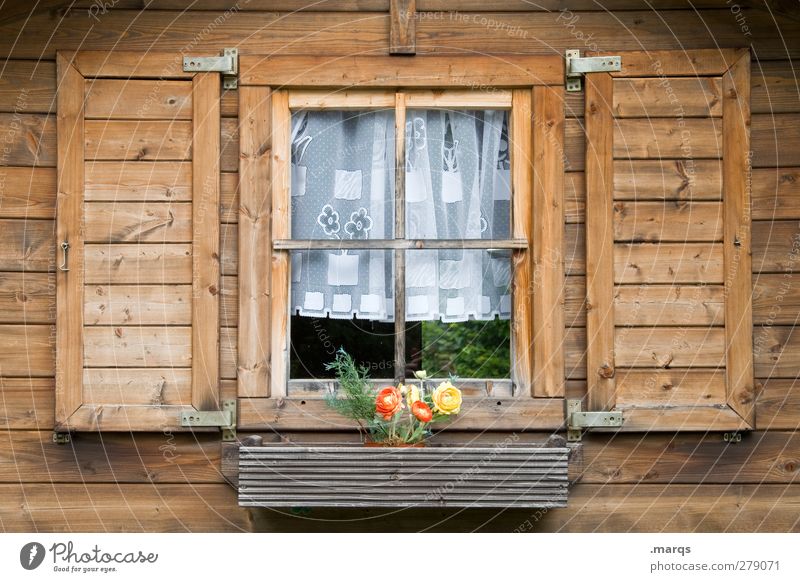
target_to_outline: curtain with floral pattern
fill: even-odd
[[[507,111],[484,111],[409,110],[406,125],[406,237],[417,239],[501,239],[510,237],[510,170]],[[394,111],[301,111],[292,114],[291,231],[293,239],[391,239],[394,235]],[[409,250],[406,255],[406,318],[410,321],[432,320],[459,321],[510,317],[511,256],[504,251],[450,249],[446,250]],[[291,254],[292,311],[307,316],[348,319],[353,317],[384,321],[393,320],[393,252],[380,250],[315,249],[313,243],[309,249]]]

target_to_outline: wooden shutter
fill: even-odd
[[[58,55],[58,135],[56,405],[57,428],[63,430],[150,430],[179,429],[182,410],[219,410],[219,227],[220,81],[218,73],[183,74],[179,54],[82,52]],[[69,244],[65,258],[61,243]]]
[[[622,53],[623,72],[587,74],[585,95],[587,214],[586,220],[588,405],[591,410],[623,410],[627,430],[703,430],[748,428],[754,426],[754,382],[753,377],[748,163],[750,112],[750,56],[747,50]]]

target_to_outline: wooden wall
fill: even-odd
[[[196,0],[189,11],[177,0],[45,1],[31,15],[29,6],[0,8],[0,120],[0,530],[73,531],[284,531],[288,530],[409,531],[783,531],[800,529],[800,440],[795,431],[800,427],[800,333],[793,331],[800,312],[800,275],[795,274],[800,251],[800,92],[791,61],[800,58],[800,18],[782,2],[706,0],[599,0],[504,0],[490,4],[480,0],[417,0],[417,53],[459,54],[472,52],[553,54],[569,48],[613,50],[750,47],[753,53],[752,88],[754,332],[755,366],[759,389],[756,431],[735,445],[724,444],[720,434],[592,435],[586,439],[572,473],[575,481],[569,509],[552,511],[399,512],[247,511],[237,507],[234,490],[221,478],[219,437],[181,434],[80,434],[67,446],[52,445],[55,293],[54,211],[56,198],[55,53],[58,49],[167,50],[203,55],[234,45],[244,54],[387,54],[389,43],[388,0],[333,0],[313,3],[303,0],[242,0],[230,10],[222,0]],[[566,175],[567,371],[572,395],[584,391],[584,217],[582,95],[570,95],[566,103]],[[222,235],[223,239],[222,368],[226,391],[235,391],[237,303],[237,96],[225,96],[222,111]],[[481,435],[485,442],[501,442],[502,435]]]

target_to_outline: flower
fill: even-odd
[[[431,421],[433,414],[429,406],[425,402],[421,401],[415,401],[411,408],[412,414],[421,422],[426,423]]]
[[[418,379],[423,380],[427,379],[427,374],[426,370],[421,370],[417,371],[414,371],[414,376]]]
[[[407,403],[411,408],[414,404],[420,400],[420,391],[418,387],[414,385],[406,385]]]
[[[345,225],[344,229],[351,239],[368,239],[368,232],[372,227],[372,219],[368,216],[367,209],[362,207],[358,211],[351,214],[350,219]]]
[[[328,236],[332,236],[340,231],[339,213],[335,211],[331,205],[326,204],[323,208],[317,219],[317,223],[323,228],[324,233]]]
[[[447,415],[459,413],[462,402],[462,395],[459,389],[455,387],[450,381],[444,381],[437,386],[432,395],[432,399],[434,404],[434,411]]]
[[[402,397],[400,391],[397,387],[392,386],[381,389],[376,398],[376,413],[383,416],[384,420],[390,420],[402,407]]]

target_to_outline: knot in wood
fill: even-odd
[[[598,370],[598,375],[602,378],[609,379],[614,377],[615,371],[613,367],[607,363],[604,363]]]

